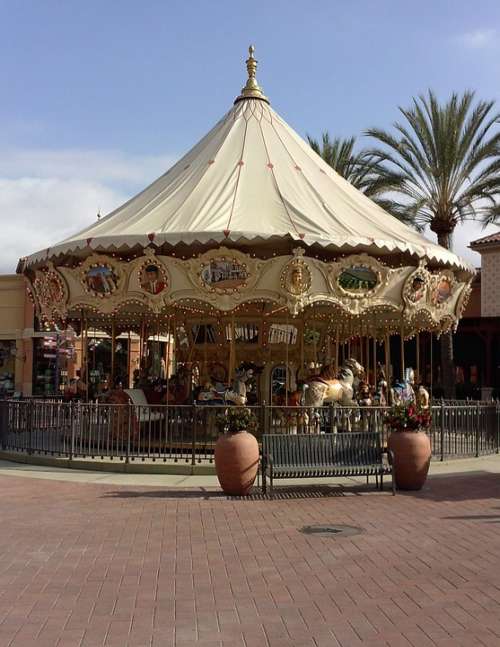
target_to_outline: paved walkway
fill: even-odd
[[[434,474],[422,492],[392,495],[368,490],[357,484],[281,487],[276,501],[263,500],[258,493],[247,500],[230,500],[211,488],[165,489],[165,476],[159,475],[147,485],[139,483],[144,475],[110,474],[121,483],[92,481],[93,475],[69,473],[63,482],[40,469],[0,465],[0,647],[154,647],[359,647],[500,646],[500,458],[432,466]],[[363,529],[354,536],[321,536],[301,533],[301,527],[313,524],[345,524]]]

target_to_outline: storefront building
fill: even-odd
[[[0,398],[16,395],[45,397],[62,396],[76,390],[79,379],[82,354],[82,339],[69,329],[63,331],[53,330],[43,330],[34,314],[34,309],[26,288],[24,276],[10,275],[0,275]],[[84,386],[90,397],[94,397],[110,387],[111,362],[111,343],[108,336],[97,330],[89,330],[87,342],[87,355],[89,359],[89,384]],[[134,335],[120,335],[117,340],[115,355],[116,381],[125,387],[134,385],[134,371],[138,371],[139,353],[139,338]],[[167,339],[157,335],[148,341],[151,358],[158,356],[158,360],[165,366],[165,374],[171,362],[167,361]]]

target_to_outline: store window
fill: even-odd
[[[72,364],[75,358],[75,339],[73,330],[69,329],[62,332],[48,332],[42,337],[34,338],[33,385],[33,394],[37,396],[48,397],[62,396],[69,387],[70,383]]]
[[[10,396],[14,393],[15,385],[15,369],[16,341],[14,340],[2,340],[0,343],[0,397]]]

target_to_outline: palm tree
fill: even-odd
[[[454,230],[459,223],[476,219],[485,224],[495,222],[500,215],[500,131],[494,128],[500,121],[500,114],[494,110],[494,102],[482,101],[474,102],[474,93],[469,91],[460,96],[454,93],[446,103],[440,104],[433,92],[429,91],[427,95],[414,98],[410,108],[400,110],[405,122],[394,124],[395,134],[374,127],[365,132],[384,146],[367,150],[365,154],[374,159],[389,172],[399,177],[399,183],[395,182],[389,202],[404,215],[405,219],[420,228],[429,227],[437,236],[439,244],[450,249]],[[441,337],[441,358],[443,384],[447,397],[452,397],[454,390],[453,343],[450,333]]]
[[[307,139],[312,149],[330,166],[340,175],[382,207],[401,219],[406,221],[406,217],[395,202],[386,198],[387,193],[395,188],[399,182],[399,175],[381,163],[378,157],[368,153],[364,150],[355,151],[356,137],[345,138],[337,137],[331,139],[329,132],[324,132],[320,142],[307,134]]]

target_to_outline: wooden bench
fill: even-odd
[[[296,435],[266,434],[262,435],[262,449],[261,464],[263,493],[267,492],[267,478],[269,478],[272,497],[274,479],[287,478],[366,476],[368,481],[369,476],[375,476],[377,488],[380,476],[380,489],[383,490],[383,475],[392,473],[392,459],[389,463],[384,460],[384,451],[379,432],[347,432],[335,434],[300,434]],[[392,478],[392,491],[395,495],[394,477]]]

